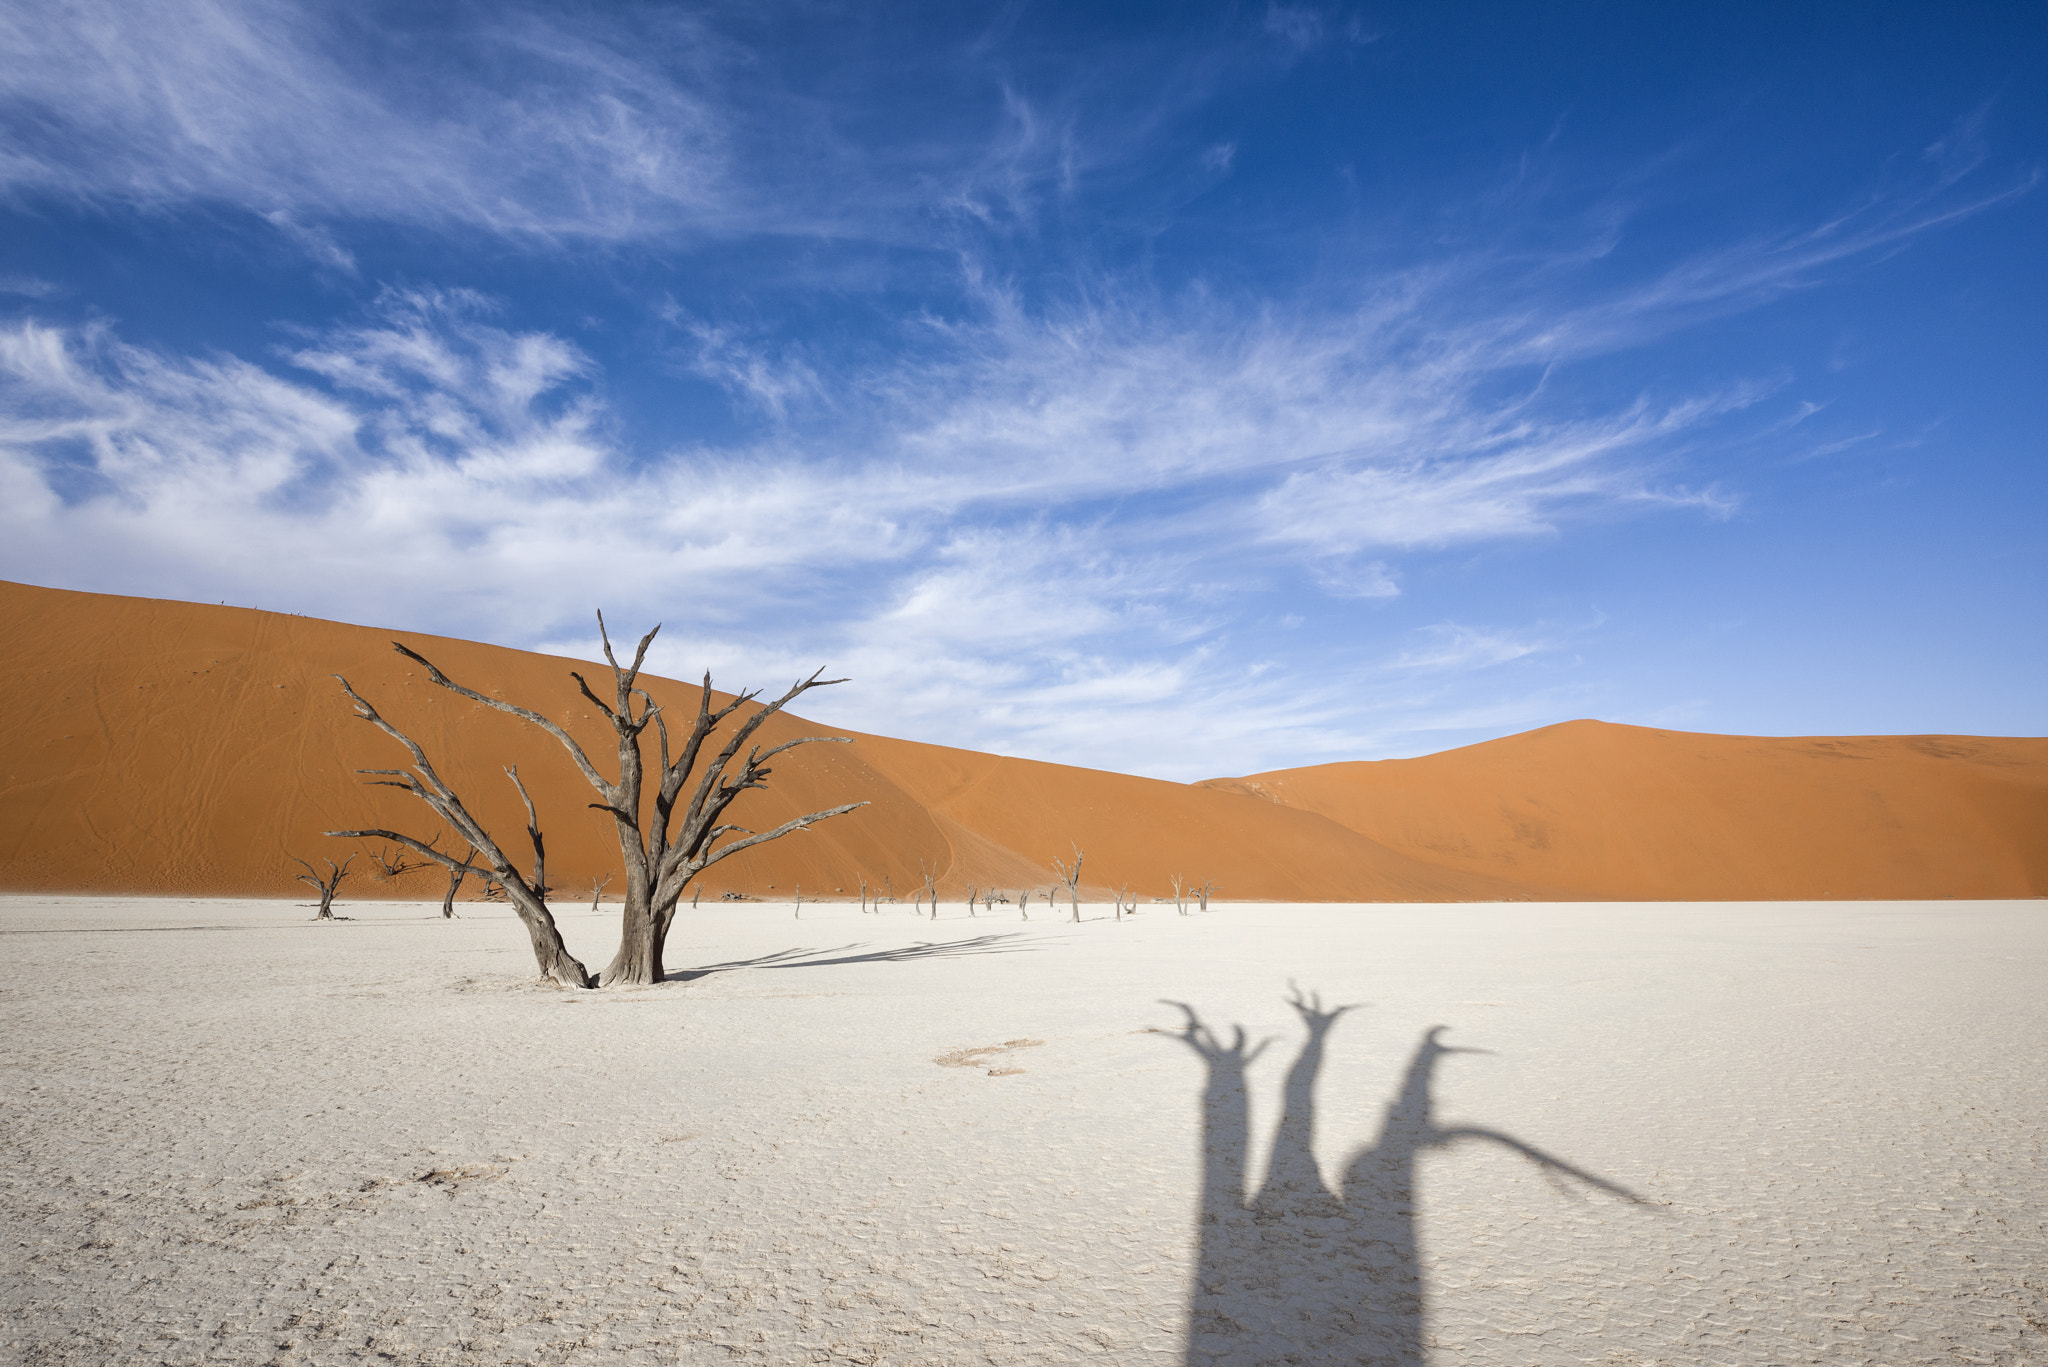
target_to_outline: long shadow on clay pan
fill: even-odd
[[[714,973],[750,969],[786,969],[862,963],[905,963],[936,959],[1020,952],[1036,952],[1043,942],[1015,943],[1023,937],[1018,933],[984,935],[970,939],[944,942],[918,942],[912,945],[861,952],[858,943],[827,949],[790,949],[749,959],[670,971],[665,976],[664,981],[692,981]]]

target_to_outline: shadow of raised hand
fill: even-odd
[[[1249,1127],[1249,1099],[1244,1082],[1245,1069],[1272,1043],[1269,1038],[1249,1047],[1243,1026],[1233,1027],[1233,1039],[1227,1045],[1203,1023],[1189,1004],[1164,1001],[1183,1012],[1186,1019],[1180,1031],[1168,1032],[1194,1052],[1204,1062],[1206,1074],[1203,1102],[1204,1166],[1202,1210],[1198,1219],[1206,1226],[1243,1213],[1245,1204],[1245,1161]]]
[[[1338,1020],[1358,1004],[1346,1004],[1324,1009],[1319,994],[1305,994],[1291,981],[1288,1003],[1305,1027],[1308,1036],[1287,1074],[1283,1091],[1283,1106],[1267,1171],[1252,1208],[1265,1222],[1296,1216],[1320,1218],[1341,1213],[1342,1201],[1325,1183],[1314,1155],[1315,1109],[1313,1091],[1323,1063],[1325,1041]]]

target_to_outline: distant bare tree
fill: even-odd
[[[370,852],[369,857],[377,871],[376,876],[378,881],[393,881],[408,874],[428,867],[428,863],[411,858],[409,852],[402,848],[381,845]]]
[[[976,907],[980,889],[975,885],[969,885],[965,901],[971,918],[977,916]]]
[[[997,899],[997,893],[995,887],[991,886],[983,890],[983,909],[991,912]]]
[[[863,872],[859,878],[861,912],[865,915],[868,911],[868,884],[867,877]]]
[[[1186,914],[1183,899],[1182,875],[1174,874],[1171,878],[1173,890],[1173,897],[1177,913],[1182,915]]]
[[[803,815],[759,834],[720,819],[741,792],[766,787],[769,759],[798,745],[846,737],[802,737],[737,758],[761,725],[804,692],[830,683],[814,673],[747,717],[700,773],[697,762],[714,731],[759,694],[746,691],[714,710],[709,673],[703,679],[697,715],[679,750],[672,753],[664,712],[637,683],[638,673],[659,626],[641,638],[630,666],[619,665],[600,614],[598,618],[605,657],[613,672],[614,700],[609,705],[573,670],[580,693],[610,723],[616,738],[618,778],[607,779],[566,729],[541,714],[457,684],[419,653],[394,642],[397,652],[425,668],[431,682],[482,706],[513,715],[556,738],[602,801],[589,805],[611,816],[627,877],[619,949],[601,977],[605,985],[661,982],[665,943],[682,891],[708,867],[732,855],[865,805],[857,802]],[[482,856],[483,866],[438,851],[422,841],[389,830],[328,833],[346,837],[394,840],[454,871],[460,865],[501,885],[528,932],[542,975],[566,986],[591,987],[598,981],[567,951],[546,901],[544,853],[539,823],[523,784],[508,770],[529,812],[528,832],[535,851],[534,877],[528,881],[432,765],[422,748],[340,679],[359,716],[403,745],[414,760],[412,770],[365,770],[416,796]],[[660,740],[651,814],[643,810],[645,767],[641,735],[652,724]]]
[[[294,856],[287,856],[307,871],[294,876],[296,881],[308,883],[318,891],[320,899],[314,920],[333,920],[332,901],[356,855],[350,854],[338,866],[332,859],[323,859],[330,871],[324,878],[307,862]]]
[[[925,861],[921,858],[920,867],[923,880],[923,887],[917,906],[922,907],[924,897],[930,900],[930,919],[938,919],[938,898],[935,885],[936,871],[926,865]]]
[[[1085,857],[1084,853],[1076,843],[1070,841],[1074,857],[1071,867],[1056,857],[1052,863],[1054,869],[1068,888],[1072,910],[1072,920],[1077,923],[1080,919],[1078,897],[1078,882],[1082,863]]]
[[[1018,904],[1022,920],[1029,921],[1029,907],[1030,889],[1021,889],[1018,898]]]
[[[1217,883],[1213,880],[1207,880],[1194,890],[1194,895],[1199,899],[1200,909],[1204,912],[1208,911],[1210,898],[1217,889]]]
[[[898,900],[893,891],[893,875],[885,875],[885,882],[886,900],[893,904]],[[877,900],[877,911],[880,901],[884,899],[878,893]]]
[[[600,901],[603,890],[616,876],[615,874],[609,874],[594,880],[591,907],[592,914],[600,914]]]
[[[801,909],[803,902],[800,883],[795,885],[795,899],[793,915],[793,919],[800,919]]]
[[[1128,884],[1124,883],[1116,890],[1117,912],[1117,917],[1119,921],[1124,917],[1128,900]],[[1130,914],[1135,914],[1136,906],[1134,902],[1130,902],[1129,908]]]
[[[471,871],[471,864],[477,852],[472,845],[460,862],[448,868],[449,880],[445,890],[442,906],[443,919],[454,919],[457,915],[454,909],[454,901],[461,886]],[[439,840],[437,835],[429,844],[434,844]]]

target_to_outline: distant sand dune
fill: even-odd
[[[1614,899],[2007,898],[2048,894],[2048,739],[1945,736],[1763,738],[1685,733],[1588,721],[1576,721],[1417,759],[1329,764],[1206,783],[1324,816],[1406,854],[1440,866]]]
[[[941,893],[957,900],[969,885],[1049,886],[1051,860],[1077,841],[1088,851],[1083,890],[1165,896],[1172,875],[1216,880],[1225,898],[1438,901],[1556,898],[2016,897],[2048,893],[2048,740],[1938,737],[1772,740],[1694,735],[1576,722],[1422,759],[1322,766],[1190,786],[860,734],[855,745],[805,748],[779,761],[771,789],[743,797],[733,814],[756,829],[837,802],[866,798],[870,807],[717,866],[704,891],[854,896],[862,873],[909,902],[922,860],[942,869]],[[507,847],[524,822],[500,766],[516,762],[540,804],[563,906],[617,863],[611,833],[559,746],[519,723],[435,689],[389,647],[398,634],[461,682],[548,712],[605,757],[611,741],[566,676],[579,662],[480,644],[257,611],[0,584],[0,700],[8,720],[0,785],[0,887],[18,890],[290,896],[288,853],[316,859],[345,849],[320,831],[371,824],[427,834],[426,814],[401,793],[363,786],[353,769],[397,766],[403,752],[352,716],[331,675],[341,673],[422,744]],[[429,870],[392,885],[356,877],[343,896],[433,897],[441,875]],[[647,688],[677,713],[694,709],[692,686],[649,678]],[[791,716],[763,728],[769,742],[825,730]]]

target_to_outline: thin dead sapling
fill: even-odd
[[[1052,861],[1053,867],[1069,890],[1072,912],[1072,920],[1078,924],[1080,918],[1078,896],[1078,882],[1082,863],[1085,857],[1084,853],[1076,843],[1070,841],[1074,857],[1071,867],[1057,857]]]

